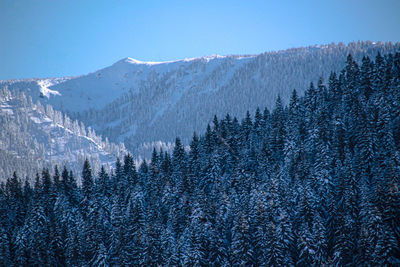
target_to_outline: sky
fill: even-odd
[[[74,76],[88,73],[110,65],[123,58],[130,57],[144,61],[164,61],[218,54],[222,55],[237,54],[252,54],[305,46],[363,40],[400,42],[400,0],[336,0],[332,1],[246,0],[179,1],[175,0],[109,0],[0,0],[0,80],[8,79]]]

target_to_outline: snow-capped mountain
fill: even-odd
[[[83,124],[77,121],[73,121],[58,111],[54,111],[50,104],[45,107],[39,103],[34,104],[29,96],[27,99],[24,94],[1,89],[0,94],[0,167],[0,180],[12,176],[12,171],[16,171],[20,177],[24,177],[29,173],[40,172],[42,167],[53,166],[57,164],[61,167],[65,165],[73,170],[76,174],[80,173],[84,161],[87,156],[96,172],[102,164],[107,168],[113,165],[117,157],[121,157],[126,151],[123,145],[116,145],[105,140],[96,134],[90,127],[86,128]]]
[[[248,110],[273,106],[278,94],[286,104],[293,89],[297,90],[300,94],[309,86],[310,80],[317,82],[321,76],[326,81],[331,71],[338,71],[344,66],[348,53],[352,54],[355,61],[360,61],[366,55],[374,58],[378,52],[385,53],[400,50],[400,44],[364,42],[307,47],[247,56],[212,56],[165,62],[145,62],[129,58],[125,58],[108,67],[86,75],[61,79],[44,79],[23,81],[4,81],[0,84],[6,85],[11,89],[17,88],[44,104],[51,104],[55,109],[64,111],[94,128],[98,132],[116,142],[124,142],[128,149],[136,151],[143,144],[157,141],[170,142],[178,135],[187,143],[193,132],[203,129],[215,114],[220,117],[228,113],[233,116],[241,116]]]

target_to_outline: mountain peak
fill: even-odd
[[[152,65],[165,63],[167,62],[160,62],[146,61],[142,61],[132,58],[128,57],[124,59],[121,61],[132,64],[145,65]]]
[[[199,60],[203,60],[207,62],[211,60],[217,59],[221,59],[229,57],[230,56],[224,56],[216,54],[212,54],[214,55],[203,56],[199,57],[187,58],[177,60],[165,61],[143,61],[128,57],[125,58],[119,61],[120,62],[132,64],[141,65],[155,65],[172,63],[183,62],[187,62]],[[243,58],[240,56],[238,56],[238,58]]]

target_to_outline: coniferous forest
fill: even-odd
[[[154,150],[151,161],[144,161],[137,169],[131,154],[118,161],[112,173],[107,173],[104,168],[98,173],[93,173],[87,160],[80,175],[63,168],[45,169],[41,174],[32,173],[30,178],[36,182],[32,185],[14,173],[0,189],[0,266],[400,266],[400,53],[384,55],[378,54],[374,60],[365,56],[359,65],[348,55],[346,67],[339,73],[331,73],[329,80],[311,84],[303,96],[293,91],[288,107],[278,97],[274,108],[248,112],[242,121],[228,115],[223,118],[215,118],[201,135],[194,134],[188,150],[177,137],[173,153]]]

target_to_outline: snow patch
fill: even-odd
[[[46,117],[42,119],[37,117],[31,116],[30,118],[33,122],[37,124],[46,123],[52,122],[52,120],[50,118]]]
[[[9,114],[9,115],[13,115],[14,114],[13,110],[9,109],[2,109],[3,112]]]
[[[142,61],[132,58],[128,57],[122,60],[124,62],[132,64],[143,65],[154,65],[165,64],[183,62],[188,62],[200,60],[200,61],[204,61],[208,62],[215,59],[223,59],[228,57],[230,56],[224,56],[216,54],[207,56],[200,57],[186,58],[177,60],[167,61],[162,61],[158,62],[154,61]],[[255,56],[253,55],[251,56],[232,56],[236,59],[241,59],[254,58]]]
[[[12,107],[6,103],[4,103],[0,105],[1,111],[10,115],[13,115],[14,113],[12,109],[11,109]]]
[[[43,80],[38,80],[37,83],[38,84],[40,88],[40,92],[42,96],[44,96],[48,98],[50,98],[50,95],[57,95],[61,96],[61,94],[57,91],[49,89],[50,86],[54,85],[54,84],[51,79],[47,79]]]
[[[174,61],[166,62],[160,62],[146,61],[142,61],[127,57],[127,58],[123,61],[131,64],[148,65],[155,65],[160,64],[173,62]]]

